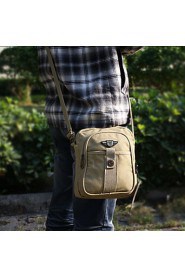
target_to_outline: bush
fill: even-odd
[[[1,101],[0,106],[0,139],[1,137],[0,146],[0,169],[1,179],[2,179],[0,191],[1,193],[21,191],[29,191],[38,178],[43,175],[43,172],[49,172],[51,168],[52,154],[52,144],[45,117],[43,113],[39,113],[37,110],[33,109],[29,112],[24,109],[19,107],[16,102],[13,102],[9,97],[5,101]]]
[[[7,97],[5,96],[12,97],[16,97],[23,101],[23,96],[22,98],[23,93],[24,92],[22,92],[25,85],[25,81],[20,79],[12,78],[0,78],[0,97]],[[43,84],[39,81],[38,81],[31,85],[31,92],[32,96],[35,96],[40,95],[45,96],[45,91],[43,87]]]
[[[16,84],[16,80],[14,79],[0,79],[0,93],[1,91],[0,95],[1,97],[4,96],[9,96],[13,95],[13,93],[15,89]]]
[[[168,92],[158,95],[156,91],[150,91],[146,92],[133,92],[133,99],[132,99],[135,124],[136,142],[136,156],[139,167],[139,173],[140,177],[143,181],[143,193],[153,188],[164,189],[171,187],[184,186],[185,180],[185,145],[184,141],[185,127],[185,96],[182,94],[176,94]],[[29,112],[19,106],[8,97],[7,100],[0,103],[0,175],[1,193],[6,193],[28,191],[36,190],[36,183],[43,174],[43,172],[51,172],[51,163],[53,159],[53,147],[46,121],[44,114],[33,109]]]
[[[165,91],[181,92],[185,92],[184,80],[185,64],[184,62],[185,58],[185,46],[149,46],[140,51],[134,55],[127,56],[126,61],[127,61],[130,84],[133,87],[138,86],[150,88],[154,88],[160,91],[161,93]]]
[[[140,176],[144,181],[144,189],[147,190],[151,188],[165,189],[171,187],[184,186],[185,178],[185,145],[184,141],[185,127],[185,98],[184,94],[176,94],[169,92],[158,94],[154,91],[149,91],[148,93],[140,94],[134,91],[133,95],[136,101],[133,101],[134,115],[136,130],[136,154],[139,167]]]

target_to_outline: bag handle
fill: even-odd
[[[48,58],[52,73],[56,87],[60,102],[61,105],[64,118],[67,128],[67,138],[73,143],[75,139],[75,133],[73,132],[69,118],[69,117],[65,104],[63,96],[59,79],[55,68],[51,52],[49,47],[45,47],[46,49]],[[64,85],[62,81],[62,85],[64,88]]]

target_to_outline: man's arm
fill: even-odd
[[[120,46],[121,53],[124,55],[132,55],[136,52],[142,49],[144,47],[142,46]]]

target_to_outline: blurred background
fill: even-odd
[[[132,56],[124,57],[128,71],[130,83],[130,94],[133,108],[136,138],[136,157],[139,170],[139,174],[142,184],[137,197],[139,201],[147,200],[150,204],[155,205],[182,197],[180,205],[175,205],[185,212],[185,95],[185,47],[166,46],[156,47],[149,46]],[[44,114],[45,92],[44,88],[39,81],[38,70],[37,47],[17,47],[0,47],[0,54],[0,195],[47,192],[52,190],[53,155],[54,151],[52,143]],[[121,200],[118,204],[122,205]]]

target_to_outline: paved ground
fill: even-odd
[[[155,231],[185,231],[185,195],[172,201],[161,204],[155,205],[155,207],[147,205],[146,203],[139,202],[135,203],[134,210],[130,213],[129,208],[121,204],[117,205],[114,218],[115,231],[137,231],[142,230],[148,231],[150,230]],[[51,197],[51,193],[38,193],[34,194],[30,194],[8,195],[0,196],[0,231],[44,231],[46,218],[47,213]]]
[[[22,215],[8,216],[0,217],[0,231],[43,231],[45,230],[45,226],[46,214],[26,214]]]
[[[0,196],[0,231],[41,231],[45,230],[45,223],[47,212],[49,205],[51,197],[51,193],[36,193],[34,194],[30,194],[8,195],[4,195]]]

